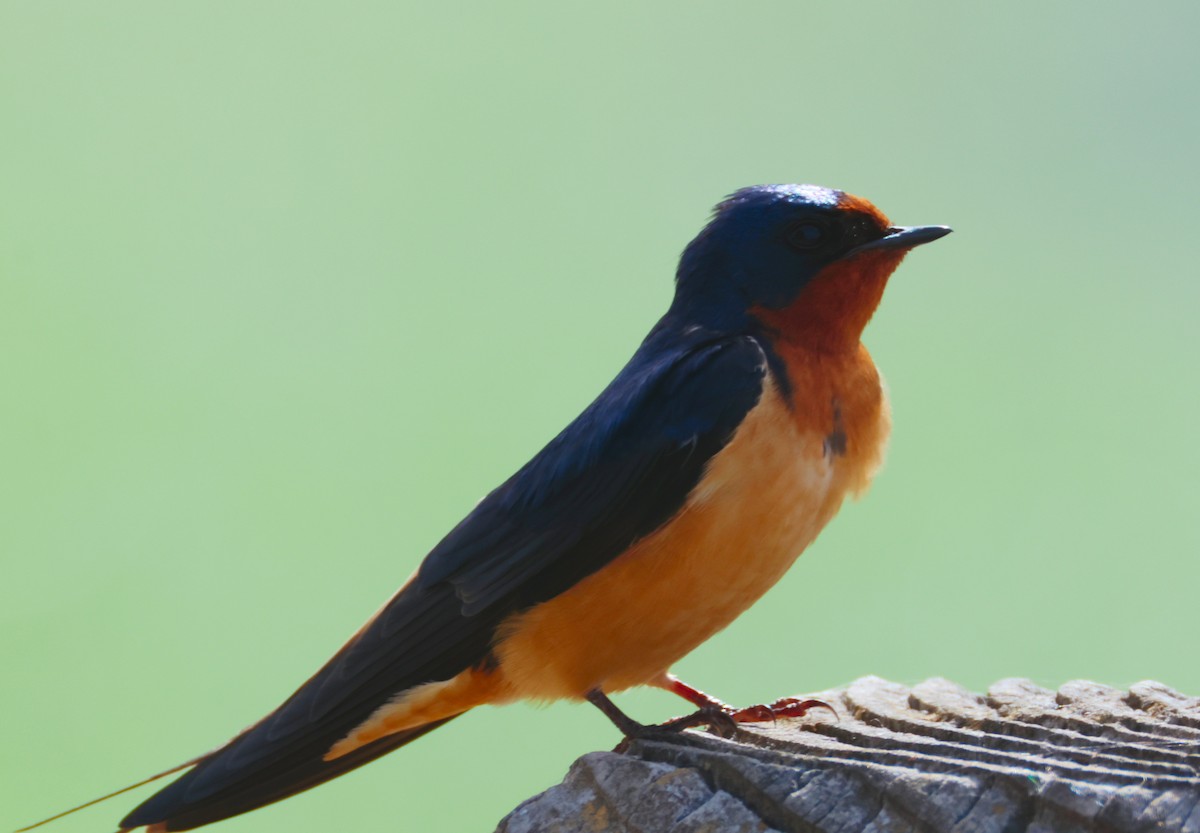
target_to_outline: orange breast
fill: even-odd
[[[541,700],[581,697],[594,688],[614,691],[648,682],[736,618],[776,582],[837,511],[846,496],[862,492],[881,463],[890,420],[879,377],[864,347],[834,356],[786,345],[777,348],[785,363],[793,396],[788,403],[771,378],[761,399],[710,466],[678,516],[609,565],[561,595],[505,621],[495,648],[495,669],[469,669],[451,680],[429,683],[399,694],[331,748],[326,758],[336,758],[388,734],[457,714],[476,706],[522,698]]]
[[[826,454],[833,458],[836,470],[851,493],[856,496],[864,490],[882,463],[891,426],[890,409],[885,395],[881,378],[866,348],[861,343],[850,353],[815,352],[794,344],[780,343],[775,346],[784,362],[791,382],[793,420],[805,429],[823,432]]]
[[[880,464],[889,421],[878,375],[864,349],[839,360],[800,353],[784,355],[796,400],[791,408],[772,382],[728,445],[719,453],[677,517],[609,565],[561,595],[505,622],[495,652],[506,697],[545,699],[580,697],[595,687],[613,691],[645,683],[727,625],[775,583],[838,510],[846,495],[862,491]],[[840,429],[844,439],[831,441]]]

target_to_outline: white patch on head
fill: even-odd
[[[768,186],[773,192],[782,196],[793,202],[831,207],[835,207],[839,201],[841,192],[821,186],[809,184],[787,184],[783,185]]]
[[[747,187],[732,193],[714,208],[719,213],[743,205],[754,205],[761,206],[781,202],[797,205],[827,208],[836,208],[845,193],[840,191],[812,184],[767,184]]]

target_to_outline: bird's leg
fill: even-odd
[[[638,737],[646,734],[651,728],[632,719],[625,714],[599,689],[593,689],[585,695],[587,700],[594,705],[628,738]]]
[[[670,692],[686,700],[698,708],[719,708],[732,713],[735,708],[704,692],[685,683],[673,674],[665,672],[648,684]]]
[[[733,707],[685,683],[674,675],[664,672],[649,684],[671,692],[687,700],[698,708],[696,712],[661,724],[660,728],[667,731],[675,731],[706,724],[723,736],[732,736],[736,730],[736,719],[732,716],[737,712]]]
[[[586,693],[586,699],[598,708],[622,733],[627,739],[648,737],[665,733],[679,732],[687,728],[704,725],[709,726],[726,736],[732,735],[736,727],[725,708],[720,706],[701,705],[698,711],[690,715],[675,719],[662,724],[652,725],[641,724],[626,715],[598,688]]]
[[[726,714],[733,723],[744,723],[773,721],[779,718],[802,717],[810,710],[818,707],[827,709],[837,717],[837,711],[828,704],[817,699],[782,698],[769,704],[761,704],[738,709],[687,684],[672,674],[664,673],[649,683],[654,686],[670,692],[687,700],[702,711],[720,710]]]

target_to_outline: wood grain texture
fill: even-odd
[[[732,740],[692,731],[672,738],[634,741],[623,751],[591,753],[576,761],[563,783],[525,802],[501,822],[496,833],[654,833],[658,831],[796,831],[804,833],[882,833],[960,831],[964,833],[1174,831],[1200,833],[1200,698],[1189,698],[1155,682],[1141,682],[1124,691],[1089,682],[1071,682],[1054,692],[1017,678],[999,681],[983,697],[946,680],[932,679],[911,688],[869,676],[838,690],[808,694],[836,707],[839,719],[817,709],[803,719],[741,727]]]

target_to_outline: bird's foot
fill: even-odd
[[[837,711],[827,703],[816,699],[782,698],[770,704],[756,705],[738,709],[684,682],[670,673],[664,673],[649,683],[679,696],[696,706],[702,711],[723,710],[734,723],[773,722],[780,718],[796,718],[805,716],[809,710],[817,707],[827,709],[838,719]],[[703,725],[697,714],[688,718],[694,721],[691,725]]]
[[[739,709],[719,702],[702,705],[696,712],[649,728],[661,732],[672,732],[699,726],[708,726],[713,733],[726,738],[733,737],[739,724],[773,722],[781,718],[799,718],[804,716],[813,708],[825,708],[838,718],[836,710],[826,702],[814,699],[782,698],[770,704],[761,704]]]
[[[729,708],[721,704],[705,704],[692,714],[670,720],[661,724],[643,724],[634,720],[624,713],[601,691],[595,690],[586,695],[587,700],[600,709],[621,732],[627,740],[636,739],[649,739],[677,733],[689,728],[700,726],[707,726],[722,737],[730,737],[736,732],[736,723]]]
[[[696,712],[648,728],[657,733],[672,733],[695,727],[706,726],[714,733],[722,737],[729,738],[736,734],[738,720],[735,713],[729,707],[722,705],[710,704],[701,706]]]
[[[689,728],[707,726],[711,732],[725,738],[734,737],[739,723],[758,723],[805,716],[812,708],[825,708],[838,717],[836,710],[827,703],[816,699],[782,698],[768,705],[757,705],[739,709],[711,698],[698,702],[699,708],[693,713],[658,724],[641,724],[622,712],[600,689],[587,693],[586,699],[602,711],[627,739],[650,739],[680,732]]]
[[[736,723],[748,723],[773,722],[781,718],[798,718],[803,717],[811,710],[815,708],[824,708],[833,714],[835,718],[839,718],[837,711],[829,704],[820,700],[788,697],[777,700],[770,704],[755,705],[732,711],[729,716]]]

